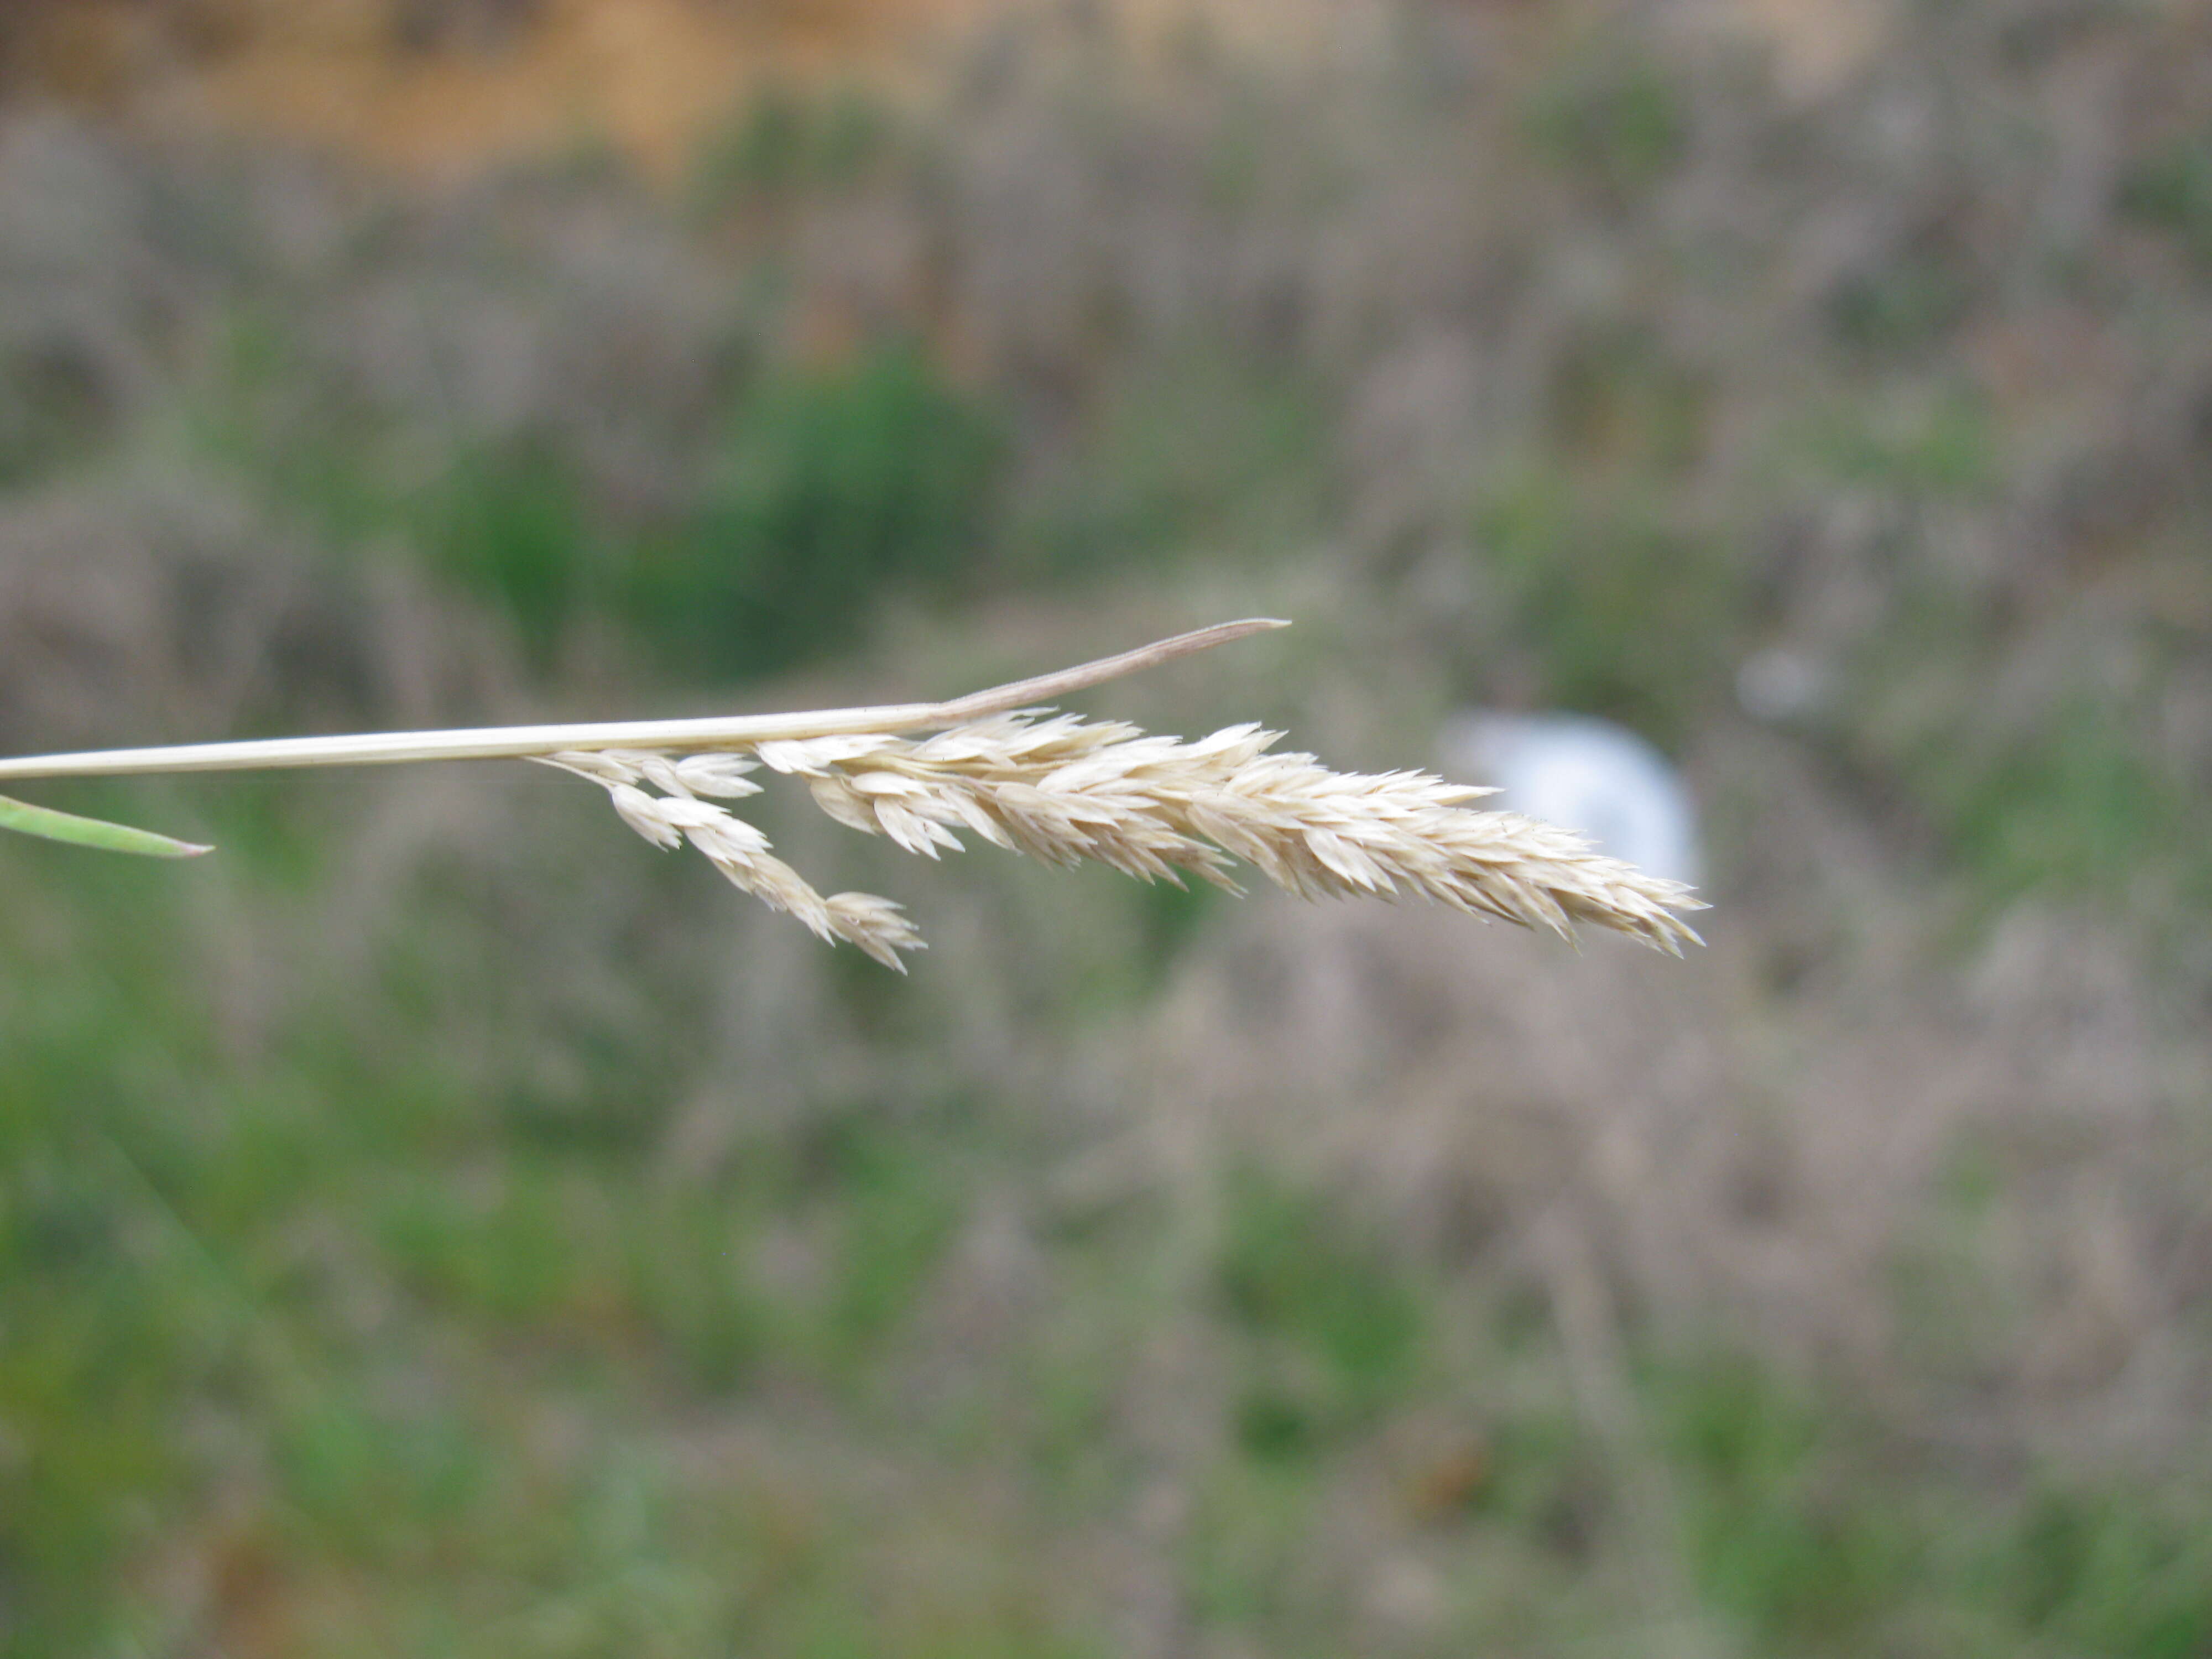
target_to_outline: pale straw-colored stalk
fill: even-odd
[[[1194,875],[1235,891],[1227,871],[1239,859],[1300,897],[1418,895],[1461,910],[1571,935],[1577,921],[1605,927],[1674,953],[1697,936],[1680,914],[1702,907],[1687,888],[1595,853],[1578,835],[1512,814],[1472,810],[1465,804],[1491,792],[1418,773],[1336,774],[1304,754],[1273,752],[1279,734],[1238,725],[1194,742],[1148,735],[1122,722],[1090,722],[1030,705],[1281,623],[1258,618],[1196,631],[1097,662],[943,702],[707,720],[507,728],[236,743],[0,761],[0,779],[519,757],[554,765],[600,784],[632,828],[665,848],[689,842],[736,884],[832,941],[849,942],[891,968],[922,943],[896,903],[863,893],[823,895],[771,852],[766,836],[718,803],[758,793],[758,769],[804,779],[820,807],[840,822],[930,857],[962,848],[961,832],[1060,864],[1093,860],[1148,880]]]

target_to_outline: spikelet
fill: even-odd
[[[648,842],[672,850],[688,841],[735,885],[797,919],[827,942],[849,942],[888,967],[905,972],[898,951],[927,948],[896,902],[855,892],[824,896],[787,864],[772,855],[767,836],[755,826],[702,796],[734,798],[759,793],[759,787],[743,775],[757,763],[736,755],[705,754],[676,757],[649,750],[562,751],[544,761],[605,787],[619,816]],[[661,792],[656,794],[637,786],[646,781]]]

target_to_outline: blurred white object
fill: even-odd
[[[1755,653],[1740,666],[1735,683],[1739,706],[1755,719],[1772,724],[1788,724],[1808,720],[1820,714],[1830,702],[1829,676],[1816,659],[1787,646],[1775,646]]]
[[[1695,884],[1701,880],[1702,866],[1694,800],[1679,773],[1653,745],[1631,731],[1601,718],[1559,713],[1524,714],[1478,709],[1451,718],[1440,735],[1438,751],[1445,774],[1457,781],[1492,785],[1502,792],[1479,803],[1583,832],[1602,851],[1655,874]]]

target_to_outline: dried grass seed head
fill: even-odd
[[[1334,773],[1308,755],[1273,750],[1280,735],[1247,723],[1193,742],[1146,734],[1133,726],[1034,710],[987,716],[920,738],[883,732],[769,739],[746,745],[762,766],[805,781],[817,804],[835,820],[930,858],[963,848],[961,832],[1063,866],[1091,860],[1146,880],[1194,876],[1237,891],[1229,869],[1238,860],[1301,898],[1419,896],[1454,908],[1571,936],[1577,922],[1607,927],[1674,953],[1697,937],[1679,913],[1702,907],[1687,888],[1595,853],[1578,835],[1512,814],[1470,810],[1466,804],[1492,792],[1409,770],[1374,775]],[[552,758],[609,788],[618,811],[646,837],[669,848],[688,839],[736,883],[831,939],[843,939],[896,965],[896,952],[921,942],[891,902],[860,894],[824,899],[768,852],[764,836],[692,793],[752,793],[746,757],[608,750]]]

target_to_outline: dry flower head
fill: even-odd
[[[1462,911],[1571,936],[1576,923],[1599,925],[1674,954],[1698,938],[1680,914],[1703,907],[1686,887],[1595,852],[1579,835],[1516,815],[1469,807],[1491,791],[1409,770],[1370,775],[1333,772],[1309,755],[1274,750],[1281,734],[1240,724],[1193,742],[1024,705],[1278,623],[1256,621],[1218,625],[1092,664],[944,702],[801,714],[237,744],[0,762],[0,778],[514,756],[551,764],[601,785],[624,821],[656,846],[692,846],[735,884],[833,942],[850,943],[892,969],[923,942],[897,903],[869,894],[822,894],[773,852],[766,835],[721,803],[758,793],[761,769],[803,781],[817,805],[836,821],[930,858],[964,848],[963,834],[1060,865],[1094,860],[1147,881],[1194,877],[1237,892],[1231,871],[1241,860],[1300,898],[1418,896]]]

